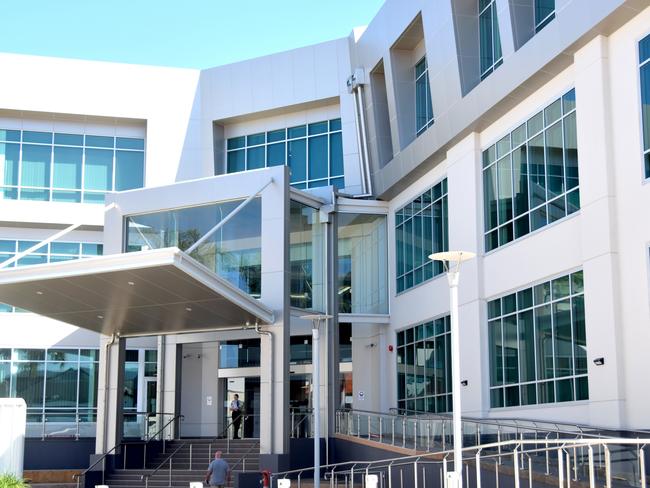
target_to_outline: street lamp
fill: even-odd
[[[319,337],[319,330],[321,322],[325,322],[333,317],[332,315],[320,314],[314,314],[301,316],[302,319],[313,321],[312,322],[312,407],[314,414],[314,430],[313,434],[314,442],[314,475],[313,488],[320,488],[320,360]]]
[[[448,251],[428,255],[429,259],[436,261],[442,261],[447,274],[450,291],[451,350],[452,368],[452,406],[454,461],[454,471],[447,474],[447,488],[462,488],[462,426],[460,388],[460,358],[458,312],[458,287],[461,263],[475,257],[475,253],[464,251]]]

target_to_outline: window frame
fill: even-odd
[[[636,82],[637,86],[639,110],[639,129],[640,145],[641,161],[642,183],[646,183],[650,181],[650,168],[646,168],[646,157],[650,159],[650,139],[648,142],[648,149],[645,148],[645,131],[643,115],[643,88],[641,82],[641,69],[645,66],[650,64],[650,55],[642,63],[640,60],[641,49],[640,49],[642,41],[650,38],[650,31],[648,31],[635,40],[636,47],[635,50],[635,58],[638,74]],[[648,127],[648,131],[650,132],[650,127]]]
[[[428,62],[426,54],[413,65],[414,81],[414,96],[415,120],[416,138],[423,134],[425,131],[433,125],[435,121],[430,84],[430,80],[428,74]],[[418,127],[418,115],[417,111],[418,103],[418,95],[417,86],[419,80],[424,77],[425,81],[425,92],[426,96],[425,103],[425,110],[426,122],[420,127]],[[424,61],[424,71],[419,75],[417,75],[417,67]],[[431,113],[426,113],[431,105]]]
[[[476,0],[478,5],[478,13],[477,17],[478,21],[479,33],[478,37],[479,41],[479,62],[480,80],[482,81],[495,71],[497,68],[503,64],[503,48],[500,40],[499,23],[496,7],[496,0],[490,0],[481,10],[480,5],[481,0]],[[481,66],[482,37],[481,32],[481,16],[487,9],[491,9],[491,29],[492,27],[491,43],[492,53],[490,66],[483,70]],[[495,60],[495,39],[496,39],[494,31],[495,24],[496,24],[501,54],[499,58]]]

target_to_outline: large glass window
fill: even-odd
[[[221,342],[219,346],[219,368],[260,367],[260,339],[244,339]]]
[[[588,399],[587,359],[583,279],[582,270],[562,277],[530,287],[488,302],[488,330],[490,357],[490,402],[492,408],[581,400]]]
[[[382,215],[338,213],[338,287],[339,313],[388,314],[387,281],[387,240],[386,217]]]
[[[644,161],[645,177],[650,179],[650,35],[640,41],[639,46],[640,80],[641,104],[642,125],[643,135],[643,147]]]
[[[0,199],[96,203],[104,203],[105,192],[126,190],[144,187],[144,139],[113,137],[0,129]]]
[[[502,53],[496,6],[496,0],[478,0],[479,18],[480,67],[481,73],[481,79],[485,78],[497,68],[503,62]]]
[[[96,243],[64,242],[57,241],[45,245],[33,252],[7,267],[23,266],[71,260],[102,255],[103,251],[103,245]],[[0,263],[7,260],[37,244],[40,241],[30,241],[6,239],[0,239]],[[24,310],[5,304],[0,303],[0,313],[23,312]]]
[[[259,298],[261,290],[261,198],[255,198],[222,227],[194,250],[191,256],[223,278],[254,297]],[[127,217],[127,233],[126,252],[169,247],[177,247],[184,251],[190,247],[239,205],[242,201],[230,201],[193,207],[158,212]]]
[[[7,397],[23,398],[27,405],[28,436],[53,435],[77,436],[76,422],[86,423],[95,422],[97,405],[98,349],[71,349],[67,348],[45,349],[6,349],[0,349],[0,396]],[[79,435],[95,436],[94,428],[84,428],[79,429]]]
[[[418,136],[434,123],[434,119],[430,87],[428,73],[428,67],[426,57],[423,57],[415,66],[415,93],[416,133]]]
[[[433,253],[448,250],[448,220],[447,197],[447,180],[444,179],[397,211],[395,215],[396,231],[396,246],[397,292],[399,293],[428,280],[444,271],[441,262],[428,260],[428,256]]]
[[[534,4],[535,16],[535,32],[538,32],[550,22],[555,18],[555,0],[535,0]]]
[[[575,91],[571,90],[508,134],[483,152],[484,215],[485,223],[485,250],[490,251],[577,211],[580,207],[575,99]]]
[[[450,331],[450,318],[447,316],[397,332],[397,346],[398,408],[411,411],[432,412],[448,412],[452,410],[451,354]]]
[[[318,210],[298,202],[291,200],[290,209],[290,269],[291,273],[290,296],[291,307],[324,311],[324,282],[325,278],[324,259],[324,227],[320,222]]]
[[[315,123],[227,139],[226,150],[226,173],[232,173],[287,164],[291,170],[291,185],[296,188],[304,189],[331,185],[337,188],[344,188],[344,178],[341,119],[335,119]]]

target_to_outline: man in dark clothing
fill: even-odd
[[[238,394],[234,394],[234,400],[231,402],[230,407],[232,419],[233,431],[233,439],[239,439],[239,429],[241,424],[242,416],[242,402],[240,402]]]
[[[205,478],[205,483],[211,487],[219,488],[223,488],[230,483],[230,469],[228,463],[222,459],[222,451],[216,451],[214,460],[209,465]]]

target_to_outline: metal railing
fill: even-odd
[[[117,448],[123,444],[121,443],[116,445],[111,449],[104,454],[93,463],[86,469],[80,473],[73,474],[72,478],[76,483],[77,488],[79,488],[81,479],[83,477],[101,462],[102,464],[102,484],[103,486],[105,481],[106,463],[106,459],[111,453],[116,452]]]
[[[185,442],[180,445],[151,472],[141,476],[141,481],[144,481],[145,485],[145,488],[148,488],[149,479],[154,475],[169,461],[169,467],[168,471],[169,475],[169,484],[168,486],[172,487],[172,475],[173,459],[174,455],[180,451],[184,447],[189,443]],[[191,465],[191,459],[190,461],[190,467]]]
[[[357,410],[339,410],[336,414],[335,433],[367,439],[404,448],[427,452],[440,449],[444,450],[453,446],[452,416],[438,414],[418,413],[414,415],[404,415]],[[515,419],[480,419],[463,417],[462,421],[463,445],[473,446],[491,442],[498,442],[512,440],[562,438],[613,438],[612,430],[600,428],[564,423]],[[640,437],[650,437],[650,433],[646,431],[630,431],[625,434]]]
[[[583,486],[612,488],[612,485],[647,488],[646,448],[650,441],[650,436],[643,439],[615,438],[567,439],[531,439],[502,441],[464,448],[462,466],[465,487],[481,487],[482,482],[498,485],[513,479],[515,488],[520,488],[524,479],[531,488],[534,481],[555,484],[560,488],[570,488],[572,483]],[[342,486],[350,487],[364,486],[365,475],[377,474],[380,488],[428,487],[427,479],[439,481],[441,487],[445,486],[447,472],[453,469],[453,450],[448,449],[424,454],[370,461],[351,461],[320,466],[331,488]],[[271,486],[280,479],[295,479],[299,488],[303,478],[313,477],[313,467],[273,473]]]
[[[290,408],[290,438],[309,438],[313,437],[313,432],[314,414],[313,409],[304,409]]]

